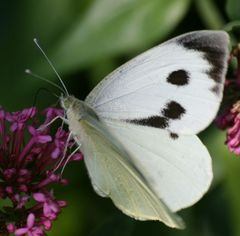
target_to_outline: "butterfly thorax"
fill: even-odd
[[[81,122],[82,121],[88,120],[90,118],[94,120],[99,120],[99,119],[96,113],[90,106],[83,101],[78,99],[71,95],[69,96],[61,97],[60,100],[62,108],[64,109],[66,114],[69,126],[69,129],[74,133],[76,132],[77,128]]]
[[[71,95],[69,96],[61,97],[60,100],[62,108],[64,109],[66,113],[74,113],[77,120],[84,119],[84,116],[87,115],[93,116],[94,118],[98,119],[98,117],[96,113],[92,108],[83,101],[78,99]]]

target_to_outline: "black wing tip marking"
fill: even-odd
[[[210,70],[206,72],[212,80],[216,82],[214,86],[209,90],[218,96],[221,96],[223,88],[223,84],[227,66],[228,50],[228,46],[229,38],[227,33],[223,31],[209,31],[198,31],[185,34],[174,39],[173,40],[187,49],[192,50],[198,51],[203,53],[204,57],[208,62],[212,66]],[[170,120],[181,119],[186,112],[185,108],[181,106],[182,105],[175,101],[169,101],[166,105],[161,112],[161,115],[155,115],[145,118],[136,119],[130,120],[125,120],[128,122],[140,125],[149,126],[157,128],[165,129],[169,127]],[[182,69],[175,71],[171,72],[166,79],[168,83],[178,86],[183,86],[189,84],[189,76],[188,72]],[[177,134],[171,133],[170,131],[170,138],[177,138]]]
[[[210,77],[212,79],[217,83],[223,83],[227,66],[228,48],[229,38],[227,33],[223,31],[200,31],[196,32],[192,32],[179,37],[177,40],[178,43],[188,49],[192,50],[196,50],[204,53],[204,59],[206,59],[212,67],[207,73]]]
[[[189,78],[190,78],[189,74],[186,70],[182,69],[181,70],[177,70],[170,73],[167,78],[167,82],[174,85],[179,86],[184,86],[188,84],[189,82]]]

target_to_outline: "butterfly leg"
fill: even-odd
[[[61,116],[56,116],[56,117],[51,120],[51,121],[46,124],[43,125],[38,128],[38,130],[42,130],[46,128],[57,120],[60,119],[64,122],[63,123],[69,124],[68,123],[67,119]]]
[[[60,161],[58,162],[53,171],[55,172],[61,165],[63,162],[66,156],[68,146],[70,141],[72,137],[72,132],[70,132],[66,141],[66,143],[64,149],[63,155]]]
[[[79,152],[80,146],[78,146],[68,157],[63,166],[61,171],[61,175],[62,175],[64,170],[66,166],[69,161],[78,150]]]

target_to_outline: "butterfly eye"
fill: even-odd
[[[68,97],[62,96],[60,99],[60,101],[61,105],[64,110],[68,110],[73,103],[73,100],[71,96],[66,96]]]

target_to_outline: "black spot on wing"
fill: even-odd
[[[212,32],[204,31],[196,32],[187,34],[179,38],[177,42],[182,45],[186,48],[192,50],[196,50],[204,53],[204,57],[209,63],[212,66],[210,70],[206,72],[215,82],[219,83],[223,83],[226,64],[228,52],[228,38],[226,33],[219,31],[210,31]]]
[[[170,135],[171,138],[175,140],[176,139],[179,137],[178,134],[174,133],[171,132]]]
[[[148,126],[164,129],[168,127],[169,126],[168,119],[168,118],[160,116],[152,116],[150,117],[141,119],[127,120],[127,122],[128,122],[140,125]]]
[[[165,129],[169,127],[169,120],[172,119],[172,120],[179,119],[186,113],[186,111],[178,102],[174,101],[170,101],[170,102],[166,104],[165,108],[161,110],[162,116],[154,115],[147,118],[136,119],[130,120],[125,120],[128,122],[140,125],[153,127],[158,128]]]
[[[173,84],[173,85],[182,86],[187,85],[189,81],[189,77],[188,72],[182,69],[181,70],[173,71],[172,74],[171,72],[167,78],[167,82]]]
[[[170,119],[180,119],[182,116],[186,111],[178,102],[174,101],[171,101],[165,105],[167,106],[162,110],[162,114],[166,117]]]

